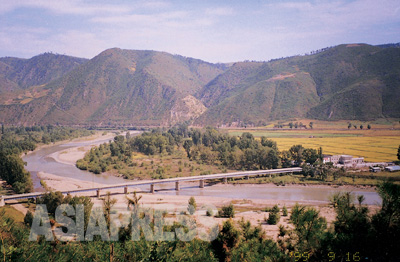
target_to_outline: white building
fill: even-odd
[[[337,164],[341,164],[347,166],[359,165],[364,163],[364,158],[362,157],[353,158],[353,156],[349,155],[325,155],[323,159],[323,163],[326,163],[331,162],[336,165]]]

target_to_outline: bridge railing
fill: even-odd
[[[299,167],[295,167],[293,168],[272,169],[266,170],[247,171],[241,172],[224,173],[196,176],[164,179],[143,181],[133,182],[121,184],[110,185],[98,187],[77,189],[75,190],[61,191],[62,194],[80,193],[84,192],[97,191],[97,196],[100,196],[100,191],[108,190],[113,189],[124,188],[124,192],[127,193],[128,187],[150,185],[150,192],[154,193],[154,185],[159,184],[171,183],[175,183],[175,189],[179,191],[179,182],[200,181],[200,187],[204,187],[204,180],[220,179],[224,179],[225,183],[228,179],[226,178],[244,177],[272,174],[301,172],[303,170]],[[0,196],[0,206],[4,205],[6,200],[7,201],[23,199],[36,198],[42,196],[47,192],[34,192],[34,193]]]

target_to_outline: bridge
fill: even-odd
[[[149,185],[151,194],[155,192],[155,185],[160,184],[175,183],[175,190],[180,191],[180,182],[199,181],[199,187],[204,188],[204,180],[223,179],[224,184],[228,182],[228,178],[235,178],[244,177],[247,179],[258,176],[275,174],[288,173],[292,173],[301,172],[303,168],[297,167],[292,168],[272,169],[266,170],[247,171],[241,172],[224,173],[216,174],[195,176],[164,179],[153,180],[139,181],[120,184],[109,185],[98,187],[77,189],[75,190],[61,191],[61,193],[67,195],[73,193],[87,192],[96,191],[96,196],[100,197],[102,191],[119,188],[124,189],[124,193],[127,194],[129,187],[133,187]],[[14,195],[0,196],[0,206],[3,206],[7,201],[24,199],[35,198],[35,199],[45,194],[47,192],[35,192],[37,193],[18,194]]]

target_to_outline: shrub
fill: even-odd
[[[271,225],[275,225],[279,222],[280,218],[280,214],[279,213],[271,212],[270,211],[269,216],[266,222]]]
[[[189,214],[193,215],[195,213],[197,205],[194,197],[193,196],[189,199],[188,203],[188,207],[187,209],[189,213]]]
[[[288,211],[286,207],[287,206],[283,206],[282,211],[282,216],[288,216]]]
[[[230,218],[234,218],[235,213],[233,204],[232,203],[227,206],[222,207],[220,211],[219,209],[218,216],[219,217]]]

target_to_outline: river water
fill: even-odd
[[[210,186],[200,189],[196,183],[182,183],[180,191],[174,191],[174,184],[157,185],[156,189],[158,194],[166,194],[200,196],[225,197],[239,199],[262,199],[279,200],[304,201],[327,202],[332,194],[336,192],[344,191],[344,189],[327,187],[303,186],[281,186],[277,187],[269,185],[241,185],[234,186],[230,185],[225,187],[220,185]],[[111,139],[103,139],[103,140],[79,142],[67,142],[62,144],[45,147],[23,156],[23,160],[27,162],[26,168],[31,174],[34,185],[34,191],[45,191],[40,184],[40,180],[36,175],[40,171],[60,176],[105,184],[119,184],[128,181],[119,177],[111,176],[104,174],[100,175],[96,175],[89,172],[80,170],[74,166],[62,163],[56,162],[51,155],[57,152],[61,152],[73,147],[81,147],[91,145],[98,145]],[[381,200],[379,196],[375,191],[359,189],[351,190],[355,195],[364,195],[365,199],[365,204],[371,205],[380,204]],[[146,186],[142,190],[149,190]]]

